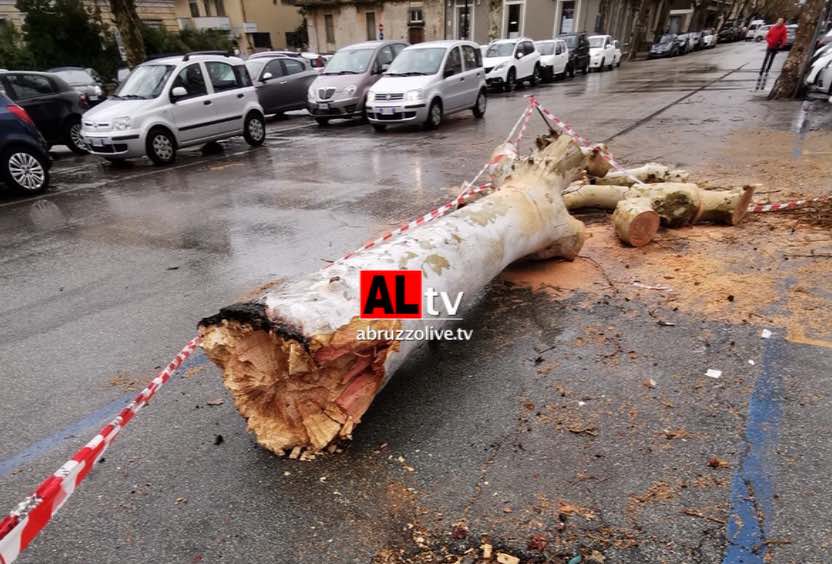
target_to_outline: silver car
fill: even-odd
[[[287,111],[304,109],[306,104],[306,95],[308,87],[318,75],[316,71],[308,65],[302,57],[266,54],[256,54],[247,60],[245,64],[256,88],[258,99],[266,114],[280,114]]]
[[[342,118],[363,117],[367,90],[374,84],[389,67],[397,56],[407,47],[407,43],[392,41],[370,41],[341,48],[331,59],[322,73],[312,83],[308,91],[307,109],[320,125],[325,125],[333,118]]]
[[[475,42],[460,40],[445,40],[420,43],[406,48],[380,80],[368,90],[366,106],[368,119],[377,131],[383,131],[388,124],[403,123],[421,124],[427,128],[437,128],[445,115],[465,110],[471,110],[476,118],[482,118],[486,110],[486,83],[481,50]]]

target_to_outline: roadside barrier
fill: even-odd
[[[749,207],[748,211],[752,213],[772,212],[777,211],[791,210],[806,206],[810,204],[832,199],[832,194],[825,194],[827,195],[809,199],[792,200],[783,202],[777,202],[765,204],[753,204]]]
[[[118,434],[149,401],[162,386],[170,379],[172,375],[194,351],[199,342],[199,337],[194,337],[175,357],[113,420],[102,428],[97,435],[78,451],[53,474],[43,481],[31,495],[0,521],[0,564],[11,564],[40,532],[64,504],[81,482],[87,476]]]

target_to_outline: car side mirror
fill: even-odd
[[[261,80],[262,82],[266,82],[272,78],[274,78],[273,77],[272,73],[268,72],[266,72],[262,75]]]
[[[518,52],[514,54],[516,59],[520,59],[525,55],[521,52]]]
[[[171,91],[171,96],[174,98],[180,98],[184,97],[188,95],[188,92],[184,87],[180,86],[176,86],[178,87],[174,87]]]
[[[385,72],[390,68],[390,64],[388,63],[383,63],[380,68],[380,72]]]

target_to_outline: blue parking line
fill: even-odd
[[[733,477],[731,487],[731,507],[727,525],[728,546],[723,559],[723,564],[763,564],[768,547],[765,542],[770,532],[772,519],[775,480],[773,463],[782,415],[783,383],[780,370],[784,344],[783,339],[776,335],[763,341],[762,372],[758,378],[749,403],[745,437],[746,448],[740,464]]]
[[[129,392],[96,410],[58,432],[37,441],[22,451],[4,460],[0,460],[0,478],[4,478],[22,466],[37,459],[60,446],[66,441],[73,440],[84,433],[101,427],[110,420],[136,396],[138,392]],[[207,363],[207,358],[201,350],[197,350],[174,374],[172,379],[189,368]],[[160,393],[164,393],[164,387]],[[173,382],[168,383],[169,387]]]

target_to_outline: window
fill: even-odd
[[[326,14],[324,17],[326,40],[327,43],[334,44],[335,42],[334,22],[332,14]]]
[[[480,50],[468,45],[463,45],[462,48],[463,57],[465,65],[465,69],[469,70],[483,66],[481,65],[481,52]]]
[[[560,33],[572,33],[576,31],[574,28],[575,8],[575,0],[563,1],[561,5]]]
[[[199,63],[194,63],[182,69],[177,75],[172,85],[172,88],[183,86],[187,91],[187,95],[179,99],[191,98],[207,94],[207,88],[202,71],[200,67]]]
[[[423,24],[424,20],[422,8],[411,8],[409,11],[409,24]]]
[[[224,7],[224,3],[223,0],[214,0],[215,8],[215,15],[218,17],[225,17],[226,15]]]
[[[15,93],[15,100],[24,100],[41,97],[47,95],[53,94],[55,90],[50,80],[44,76],[29,74],[10,74],[5,77]]]
[[[521,26],[522,4],[515,4],[508,4],[507,16],[505,24],[506,34],[506,38],[512,38],[519,37],[522,32]]]
[[[197,0],[189,0],[189,5],[190,13],[192,17],[200,17],[199,6]]]
[[[262,74],[269,73],[274,77],[284,76],[284,70],[280,59],[273,59],[266,64]]]
[[[297,74],[305,71],[306,67],[303,63],[297,60],[291,59],[283,59],[283,65],[287,75]]]
[[[162,30],[163,28],[163,24],[162,20],[158,20],[148,19],[150,20],[145,19],[147,20],[142,20],[145,25],[150,28],[157,30]]]
[[[365,15],[366,24],[367,40],[373,40],[377,39],[375,17],[375,12],[366,12]]]
[[[206,68],[215,92],[220,92],[238,88],[239,86],[236,75],[231,65],[223,62],[210,61],[205,63]]]
[[[394,57],[393,51],[390,46],[386,46],[381,49],[377,58],[377,64],[381,65],[381,70],[386,70],[393,61]]]
[[[394,44],[393,47],[394,54],[394,58],[398,56],[407,46],[408,45],[402,44]]]
[[[445,75],[449,76],[461,73],[462,71],[462,63],[460,55],[459,48],[453,48],[449,53],[445,65]]]
[[[265,49],[272,50],[271,34],[268,32],[256,32],[248,34],[252,44],[254,48],[259,49]]]
[[[233,67],[236,78],[239,85],[243,87],[247,87],[252,85],[251,78],[245,65],[237,65]]]
[[[555,54],[558,55],[562,54],[564,51],[564,46],[563,42],[559,41],[555,43]]]

